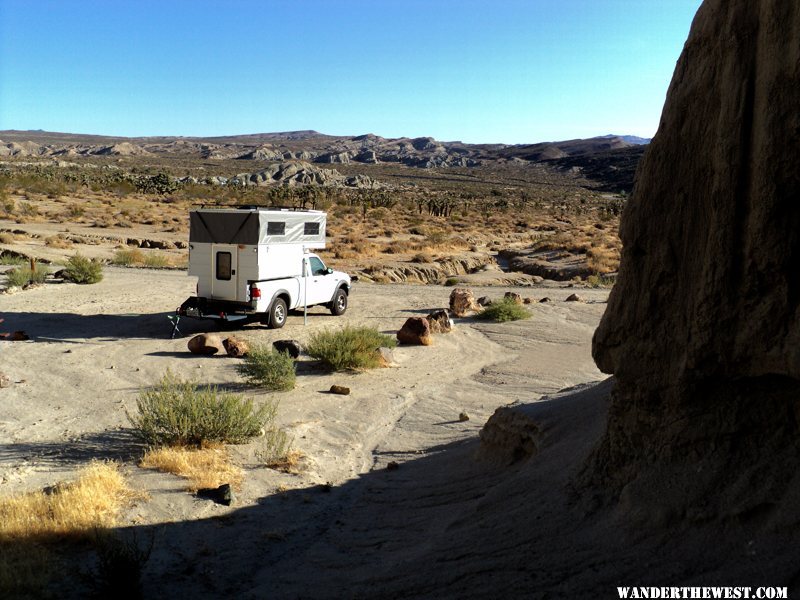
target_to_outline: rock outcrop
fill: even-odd
[[[630,505],[636,498],[662,504],[668,486],[682,486],[682,498],[658,514],[702,514],[708,517],[745,515],[775,506],[800,461],[797,399],[800,395],[800,148],[800,50],[800,4],[786,0],[707,0],[700,8],[671,83],[659,129],[639,167],[633,195],[622,217],[621,234],[624,247],[619,275],[593,342],[593,355],[600,369],[616,378],[606,435],[586,472],[602,473]]]

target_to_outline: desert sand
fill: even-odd
[[[179,325],[185,337],[170,338],[169,314],[193,291],[195,281],[183,272],[108,267],[102,283],[86,286],[53,283],[0,297],[4,331],[26,330],[31,341],[0,343],[0,364],[13,383],[2,391],[0,478],[4,493],[38,489],[72,477],[78,468],[95,458],[120,460],[132,487],[150,494],[125,514],[124,526],[156,529],[156,546],[146,569],[145,591],[161,590],[167,577],[170,598],[227,590],[254,591],[255,597],[342,595],[373,569],[353,559],[368,548],[392,550],[380,553],[382,565],[396,552],[410,560],[417,546],[433,543],[446,532],[428,532],[431,514],[419,515],[414,506],[379,501],[393,485],[412,486],[442,514],[432,523],[439,529],[458,513],[459,504],[438,498],[437,475],[427,465],[441,465],[440,457],[477,443],[479,430],[496,408],[515,402],[531,402],[560,389],[602,379],[590,356],[591,336],[604,309],[608,290],[576,289],[556,283],[513,290],[537,300],[547,295],[553,302],[529,304],[533,319],[509,323],[486,323],[470,317],[456,320],[453,332],[436,336],[433,347],[397,347],[392,367],[356,374],[326,374],[307,356],[298,363],[298,384],[294,391],[271,394],[246,386],[235,370],[236,358],[192,356],[185,346],[190,333],[216,329],[213,323],[183,319]],[[137,467],[143,449],[131,435],[126,412],[135,412],[138,392],[154,384],[167,369],[200,383],[220,384],[258,399],[279,398],[278,421],[304,456],[297,474],[282,473],[257,464],[258,441],[232,448],[234,461],[247,469],[244,483],[231,508],[191,496],[180,478]],[[451,288],[436,286],[386,285],[356,282],[347,314],[336,318],[320,307],[311,310],[305,327],[302,314],[294,314],[281,331],[248,324],[235,332],[248,341],[269,342],[290,337],[303,342],[313,330],[346,324],[368,324],[392,335],[408,317],[446,306]],[[363,503],[374,521],[347,531],[353,540],[340,546],[338,534],[311,545],[309,536],[338,527],[337,522]],[[270,561],[291,559],[293,570],[282,569],[282,583],[268,593],[258,588],[274,586]],[[310,582],[334,578],[340,586],[321,594],[305,587]],[[475,294],[497,298],[512,288],[474,288]],[[351,387],[351,396],[326,393],[333,383]],[[564,302],[576,290],[585,302]],[[470,496],[486,492],[477,479]],[[467,464],[484,465],[471,451]],[[389,461],[399,462],[399,470],[386,471]],[[469,414],[469,421],[458,421],[461,411]]]

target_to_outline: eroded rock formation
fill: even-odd
[[[684,477],[693,468],[692,484],[685,497],[686,506],[697,506],[705,493],[710,513],[745,514],[762,503],[774,503],[780,494],[777,472],[785,469],[789,478],[798,462],[798,423],[800,412],[800,132],[800,4],[787,0],[707,0],[699,11],[673,77],[658,132],[640,164],[632,198],[621,220],[624,249],[619,276],[606,313],[594,337],[593,356],[603,372],[615,374],[616,384],[607,432],[590,469],[603,473],[626,498],[632,494],[657,496],[674,478],[664,478],[670,464]],[[738,498],[717,499],[715,491],[739,485]]]

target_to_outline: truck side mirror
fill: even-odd
[[[325,274],[329,275],[333,273],[333,269],[331,267],[329,267],[325,269]]]

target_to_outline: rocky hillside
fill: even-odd
[[[209,138],[158,137],[126,138],[30,131],[0,131],[0,158],[37,157],[63,159],[100,156],[133,157],[139,156],[160,157],[179,157],[208,160],[239,160],[243,162],[277,162],[298,160],[320,164],[393,164],[426,169],[437,168],[470,168],[505,164],[510,161],[519,166],[568,158],[572,161],[567,168],[582,169],[587,159],[596,155],[622,149],[639,149],[648,141],[630,136],[605,136],[588,139],[521,145],[487,144],[467,144],[460,142],[444,142],[428,137],[390,139],[371,134],[350,137],[325,135],[314,131],[303,131]]]

